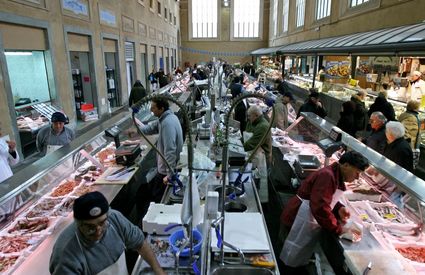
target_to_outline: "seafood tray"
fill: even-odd
[[[8,274],[13,274],[13,272],[20,263],[23,262],[25,257],[22,255],[2,255],[4,256],[0,256],[0,273],[5,275]]]
[[[77,197],[73,197],[71,196],[67,198],[66,198],[60,206],[56,208],[56,209],[52,214],[52,216],[66,216],[71,212],[73,211],[73,206],[74,202]]]
[[[394,249],[401,255],[410,262],[417,272],[417,274],[425,274],[425,244],[423,243],[409,243],[407,244],[395,242],[393,245]]]
[[[372,209],[367,201],[350,201],[350,204],[358,215],[360,219],[364,222],[370,223],[375,222],[381,222],[377,213]]]
[[[44,233],[48,232],[49,229],[53,229],[54,225],[57,220],[45,217],[41,217],[43,218],[39,218],[29,219],[23,218],[15,220],[8,228],[6,228],[6,232],[10,234],[20,234],[25,235],[37,233]]]
[[[408,224],[414,224],[414,222],[406,217],[395,205],[389,202],[381,203],[379,203],[369,202],[369,204],[372,208],[379,216],[382,221],[382,222],[386,223],[387,222],[391,223]]]
[[[69,180],[66,180],[55,188],[49,195],[51,197],[62,197],[67,195],[70,194],[79,183],[77,181],[67,179]]]
[[[87,193],[94,191],[94,188],[92,184],[83,183],[74,189],[74,190],[71,194],[71,196],[79,197]]]
[[[41,200],[40,200],[37,204],[30,208],[28,212],[25,215],[26,218],[46,217],[50,216],[51,212],[58,206],[62,203],[62,198],[55,198],[49,199],[51,198],[46,198]]]
[[[47,235],[30,236],[30,235],[23,236],[17,235],[11,235],[8,234],[0,236],[0,254],[12,254],[17,253],[21,254],[26,251],[34,249]]]

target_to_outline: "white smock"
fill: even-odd
[[[122,253],[116,262],[97,273],[96,275],[129,275],[126,262],[125,252],[125,248]],[[84,249],[81,243],[77,233],[75,232],[79,246],[86,260],[86,265],[89,272],[87,273],[95,275],[91,272],[89,265],[89,263],[85,255]],[[111,226],[109,227],[111,230],[115,230],[113,225],[109,225]]]
[[[4,139],[0,139],[0,183],[4,181],[13,175],[10,165],[14,165],[18,163],[19,161],[19,155],[16,151],[16,158],[12,158],[14,157],[9,153],[9,146]]]
[[[320,235],[321,228],[311,212],[309,200],[305,200],[297,196],[302,202],[297,213],[297,215],[289,233],[286,239],[279,258],[288,266],[295,267],[303,266],[308,264]],[[336,204],[343,195],[343,190],[337,189],[334,194],[330,206],[333,209]]]

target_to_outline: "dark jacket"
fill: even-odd
[[[355,126],[357,131],[362,131],[366,130],[369,118],[367,111],[365,107],[365,103],[360,100],[357,95],[353,95],[350,100],[354,102],[356,106],[354,113],[354,115],[355,121],[354,119]]]
[[[163,74],[159,79],[159,84],[160,88],[165,87],[168,83],[168,78],[167,76]]]
[[[391,143],[386,145],[384,151],[383,155],[397,164],[402,167],[411,172],[413,171],[413,153],[409,143],[403,138],[405,137],[402,137],[395,140]]]
[[[245,106],[244,102],[240,102],[235,106],[234,117],[235,120],[240,122],[240,129],[241,135],[243,131],[245,131],[247,123],[247,109],[249,108],[249,104],[247,103],[248,106]]]
[[[356,128],[354,124],[354,112],[355,106],[352,101],[348,101],[343,103],[343,110],[340,114],[340,118],[338,122],[337,121],[337,126],[345,132],[349,134],[354,137],[356,133]]]
[[[151,84],[157,83],[157,79],[156,78],[155,73],[151,72],[148,77],[149,80]]]
[[[385,132],[385,125],[376,131],[372,129],[372,133],[368,136],[364,142],[367,146],[371,148],[381,154],[383,154],[385,146],[387,144]]]
[[[386,98],[379,96],[378,96],[370,107],[368,113],[369,118],[370,116],[373,112],[380,111],[386,117],[388,121],[395,121],[395,112],[393,106],[388,102]]]
[[[241,135],[243,131],[245,131],[247,123],[247,109],[249,108],[249,104],[245,105],[244,102],[240,102],[235,106],[234,115],[234,119],[240,122],[240,129]],[[234,101],[236,97],[237,97],[242,94],[243,90],[243,86],[241,84],[237,83],[232,83],[229,88],[231,91],[232,97]]]
[[[303,104],[300,108],[297,115],[297,119],[299,117],[301,112],[310,112],[314,113],[320,117],[324,118],[327,114],[326,110],[322,107],[320,107],[313,102],[309,98],[308,101]]]
[[[145,88],[142,86],[133,86],[130,93],[129,100],[129,104],[130,108],[134,103],[136,103],[146,96],[147,94]]]
[[[246,151],[250,151],[254,150],[258,143],[260,142],[264,135],[267,131],[269,127],[269,124],[265,118],[263,114],[262,116],[258,117],[253,123],[249,122],[248,122],[247,126],[246,131],[249,132],[253,133],[252,137],[248,140],[244,142],[243,146],[245,150]],[[271,134],[270,130],[267,134],[267,137],[262,144],[261,147],[264,151],[266,156],[270,156],[271,152]]]
[[[232,98],[234,98],[238,96],[242,93],[243,89],[243,88],[242,84],[238,83],[232,83],[229,87],[230,91],[231,89]]]

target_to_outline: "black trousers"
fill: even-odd
[[[167,185],[163,183],[163,179],[166,175],[161,174],[157,173],[151,181],[146,184],[141,185],[137,192],[137,198],[136,205],[140,216],[140,220],[139,224],[142,224],[142,221],[148,210],[149,206],[151,202],[160,203]]]

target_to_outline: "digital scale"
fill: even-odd
[[[122,145],[116,149],[115,154],[115,156],[117,164],[125,165],[126,166],[130,166],[134,164],[136,159],[140,154],[141,153],[141,149],[139,144],[129,144],[127,145]]]
[[[120,145],[119,133],[120,134],[121,133],[121,129],[117,126],[116,125],[106,130],[105,131],[105,135],[108,137],[112,137],[114,140],[116,148],[115,152],[115,156],[117,164],[125,165],[126,166],[130,166],[134,164],[136,159],[140,154],[141,153],[141,149],[139,144],[130,144]]]
[[[332,154],[340,149],[343,144],[341,141],[342,137],[342,132],[338,131],[336,127],[333,127],[330,132],[328,137],[317,142],[318,146],[321,148],[325,155],[325,165],[326,167],[329,163],[329,159],[332,155]]]

